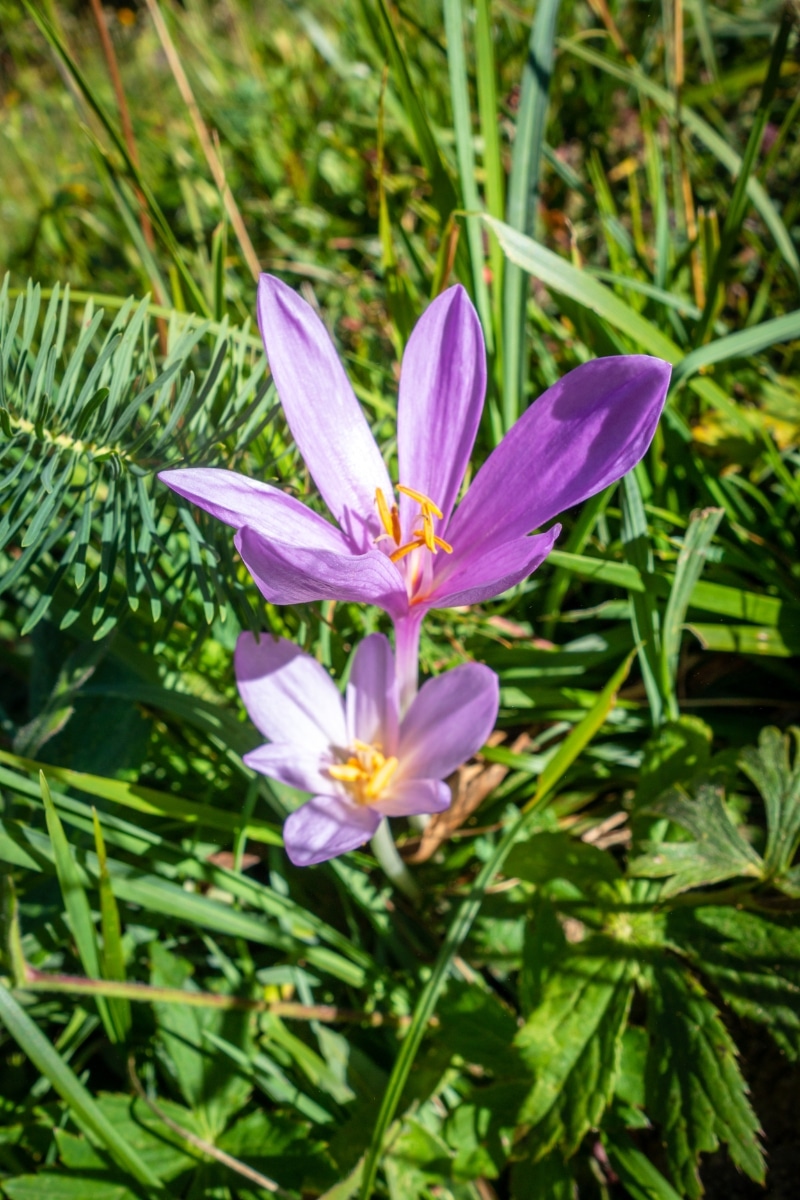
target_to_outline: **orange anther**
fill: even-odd
[[[425,546],[425,540],[418,538],[400,547],[389,555],[392,562],[397,562],[414,550]]]
[[[433,501],[427,496],[420,492],[402,485],[398,485],[398,491],[404,494],[419,504],[422,510],[423,516],[431,513],[439,518],[443,518],[443,513]]]

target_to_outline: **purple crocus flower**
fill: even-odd
[[[245,755],[244,761],[255,771],[313,794],[313,798],[289,815],[284,826],[284,843],[290,859],[297,866],[313,865],[362,845],[375,834],[383,818],[444,811],[451,802],[450,788],[443,780],[482,746],[494,726],[499,704],[498,678],[488,667],[473,663],[462,665],[426,682],[400,720],[398,686],[390,643],[381,633],[368,636],[356,649],[344,698],[323,666],[291,642],[242,633],[235,649],[235,669],[239,692],[251,719],[270,742]]]
[[[397,451],[399,497],[324,325],[311,307],[296,292],[271,275],[260,276],[257,314],[270,365],[292,435],[338,527],[279,489],[228,470],[201,468],[163,471],[159,478],[182,496],[236,528],[235,545],[265,599],[279,605],[333,599],[379,605],[394,618],[403,697],[414,694],[419,623],[429,608],[467,605],[492,598],[525,578],[547,557],[561,526],[528,537],[556,516],[619,479],[641,459],[651,440],[666,397],[671,367],[660,359],[639,355],[597,359],[579,366],[546,391],[520,418],[478,472],[457,509],[456,504],[479,425],[486,381],[485,350],[479,319],[462,286],[450,288],[430,304],[412,332],[403,359],[398,402]]]

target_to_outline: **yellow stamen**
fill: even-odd
[[[387,785],[397,769],[398,761],[396,757],[389,757],[382,762],[373,773],[366,786],[365,793],[367,800],[373,800],[378,798]]]
[[[438,536],[434,535],[433,539],[435,544],[450,555],[453,551],[453,546]]]
[[[346,762],[335,763],[328,767],[327,771],[331,778],[343,784],[354,800],[360,805],[369,804],[380,798],[398,767],[398,760],[392,756],[385,758],[379,747],[355,740],[351,747],[352,752]]]
[[[387,535],[393,536],[393,524],[389,507],[381,488],[376,488],[375,499],[379,517],[382,525]]]
[[[398,546],[401,540],[401,529],[398,505],[394,504],[390,507],[381,489],[377,487],[375,495],[375,501],[381,523],[385,532],[385,536],[391,537]]]
[[[423,538],[428,549],[435,555],[436,550],[435,537],[432,516],[423,510]]]
[[[346,783],[354,783],[359,781],[364,776],[363,768],[352,759],[348,763],[331,765],[328,769],[329,775],[338,781]]]
[[[423,516],[431,513],[439,518],[443,518],[443,513],[433,501],[429,497],[422,493],[403,485],[399,485],[397,490],[415,501],[421,506]]]
[[[418,538],[400,547],[390,554],[391,561],[395,563],[399,561],[405,556],[414,550],[425,547],[425,540]]]

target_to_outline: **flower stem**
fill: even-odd
[[[400,710],[401,716],[405,714],[418,690],[418,663],[421,617],[413,615],[395,621],[395,640],[396,674],[399,688]]]
[[[392,838],[388,819],[383,819],[371,841],[371,848],[388,879],[400,891],[416,906],[421,902],[421,894],[411,874],[399,854]]]

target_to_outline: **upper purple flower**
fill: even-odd
[[[274,277],[261,275],[257,312],[269,362],[292,435],[339,528],[272,486],[223,469],[197,468],[163,471],[159,478],[181,495],[236,528],[235,546],[266,599],[280,605],[332,598],[380,605],[397,621],[435,607],[464,605],[488,599],[526,578],[548,555],[561,527],[527,537],[557,515],[619,479],[641,459],[651,440],[666,397],[671,367],[660,359],[641,355],[596,359],[577,367],[542,395],[521,417],[479,471],[459,506],[455,507],[478,428],[485,391],[485,349],[478,316],[461,286],[451,288],[431,303],[412,332],[403,359],[398,402],[398,498],[372,434],[321,319],[298,294]]]
[[[256,771],[312,793],[314,797],[289,816],[284,827],[285,848],[294,865],[313,865],[364,844],[376,831],[383,817],[442,812],[451,802],[450,788],[443,780],[482,746],[494,726],[499,704],[498,678],[486,665],[464,664],[426,682],[400,721],[398,689],[390,644],[383,635],[373,634],[357,645],[344,698],[322,665],[291,642],[242,633],[236,646],[235,667],[239,693],[255,726],[271,741],[244,756],[244,761]]]

